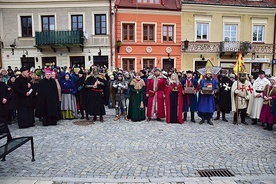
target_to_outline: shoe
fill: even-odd
[[[96,121],[97,120],[97,116],[94,116],[93,119],[93,121]]]
[[[114,121],[117,121],[121,118],[119,116],[115,116]]]
[[[80,119],[84,119],[83,115]]]
[[[268,124],[262,129],[267,130],[268,130],[269,126]]]
[[[223,121],[227,122],[229,121],[225,118],[222,118]]]
[[[128,117],[126,116],[123,118],[127,121],[129,121]]]
[[[200,124],[203,124],[205,122],[204,119],[200,119],[202,120],[198,123]]]
[[[103,117],[100,117],[100,122],[104,122]]]
[[[267,129],[268,131],[272,131],[273,129],[273,124],[268,124],[268,128]]]
[[[261,123],[263,124],[260,126],[265,127],[265,123]]]
[[[151,119],[149,118],[147,118],[147,122],[151,121]]]
[[[242,124],[247,125],[249,124],[246,122],[242,122]]]
[[[217,117],[213,120],[219,120],[221,118]]]
[[[157,121],[162,121],[161,118],[156,118]]]
[[[89,120],[89,117],[87,115],[86,120]]]
[[[193,119],[192,118],[191,122],[195,123],[197,122]]]
[[[257,125],[257,119],[252,119],[252,121],[251,125]]]
[[[237,125],[237,122],[235,121],[232,122],[234,123],[232,124]]]
[[[209,120],[209,121],[206,122],[210,125],[213,125],[213,122]]]

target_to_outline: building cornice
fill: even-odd
[[[92,4],[91,0],[0,0],[0,8],[6,9],[9,8],[15,9],[19,9],[42,8],[53,8],[72,7],[98,7],[109,6],[109,1],[107,0],[95,0]]]
[[[145,14],[160,15],[160,14],[165,15],[179,15],[177,16],[181,15],[181,12],[179,11],[172,11],[156,10],[147,10],[143,9],[142,11],[142,9],[138,10],[132,9],[118,9],[117,13],[132,14]]]
[[[221,12],[224,14],[228,14],[230,15],[237,14],[241,15],[242,14],[253,14],[257,16],[259,14],[263,15],[262,16],[266,15],[271,16],[273,15],[274,17],[276,10],[276,8],[271,8],[253,7],[247,7],[237,6],[233,7],[216,5],[212,5],[194,4],[182,4],[182,12],[190,12],[205,13],[210,12],[208,13]]]

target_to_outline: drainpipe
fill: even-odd
[[[112,9],[112,5],[111,1],[113,0],[109,0],[109,13],[110,27],[109,25],[110,29],[110,67],[112,71],[113,68],[113,22]]]
[[[276,34],[276,15],[275,13],[274,24],[274,29],[273,44],[273,51],[272,60],[275,59],[275,48]],[[272,62],[272,71],[271,75],[274,76],[274,66]]]

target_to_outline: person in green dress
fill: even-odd
[[[130,94],[129,103],[128,118],[132,120],[133,121],[140,121],[145,120],[145,102],[144,95],[145,87],[145,83],[143,79],[141,79],[141,75],[143,75],[139,72],[137,72],[134,79],[130,82]]]

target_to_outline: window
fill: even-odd
[[[224,37],[224,41],[237,41],[237,27],[239,27],[235,24],[225,24],[224,31],[225,36]]]
[[[197,40],[208,40],[208,24],[206,23],[197,23]]]
[[[154,41],[154,34],[155,30],[154,27],[156,26],[152,25],[147,24],[143,25],[143,40],[146,41]]]
[[[160,0],[137,0],[137,3],[147,3],[156,4],[160,4]]]
[[[126,71],[134,70],[134,59],[123,59],[123,70],[128,70]]]
[[[172,42],[174,39],[173,35],[174,31],[174,26],[170,25],[164,25],[163,28],[163,42]]]
[[[76,31],[74,30],[78,30],[83,31],[83,16],[81,15],[71,15],[71,30]]]
[[[41,19],[42,19],[41,23],[42,21],[42,30],[43,32],[48,31],[54,31],[55,29],[55,20],[54,16],[42,16]]]
[[[254,25],[253,28],[253,42],[264,42],[264,26],[262,25]]]
[[[106,16],[105,14],[98,14],[100,15],[95,15],[95,34],[98,35],[104,35],[108,34],[106,32],[107,29]]]
[[[135,25],[133,24],[123,24],[123,40],[126,41],[134,41],[134,36],[135,32],[134,29]]]
[[[154,59],[143,59],[143,68],[146,68],[153,69],[154,65]]]
[[[22,16],[21,19],[21,23],[22,37],[32,37],[32,17],[30,16]]]

